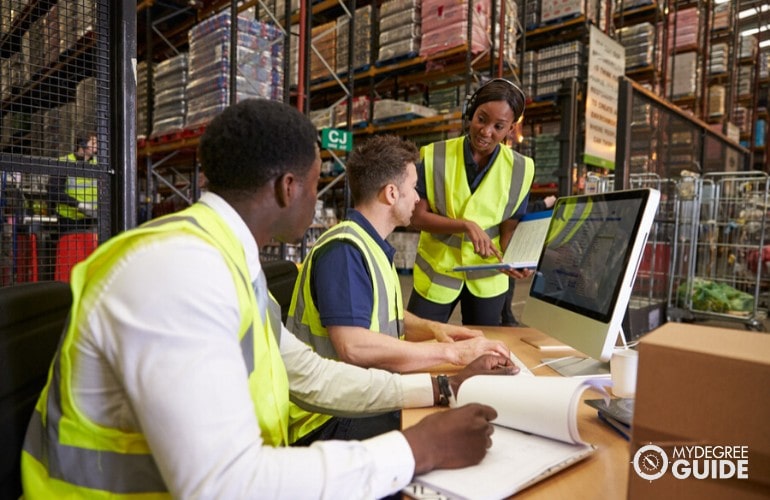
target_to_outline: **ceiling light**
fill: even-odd
[[[738,15],[738,19],[743,20],[743,19],[755,16],[762,12],[766,12],[770,11],[770,6],[766,4],[754,7],[741,11]]]
[[[745,37],[753,35],[763,31],[766,31],[770,29],[770,24],[766,24],[764,25],[756,28],[752,28],[744,30],[740,32],[740,35]]]

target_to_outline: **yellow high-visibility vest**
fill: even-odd
[[[499,248],[499,223],[512,217],[529,192],[534,175],[534,164],[532,160],[502,145],[494,162],[475,191],[471,194],[466,175],[463,146],[465,138],[461,137],[427,145],[421,151],[425,168],[427,199],[432,212],[449,218],[471,220],[477,223]],[[465,234],[437,234],[421,231],[414,270],[414,289],[423,297],[433,302],[443,304],[450,303],[458,297],[464,284],[474,296],[485,298],[500,295],[508,289],[508,276],[495,270],[489,271],[455,272],[451,269],[467,264],[480,264],[481,257],[475,253],[472,243]],[[490,257],[487,262],[495,262],[496,258]]]
[[[96,204],[98,200],[97,180],[93,178],[68,176],[66,180],[65,191],[64,193],[82,203],[91,203]],[[84,219],[87,216],[74,207],[61,203],[56,203],[56,213],[61,217],[76,220]],[[73,162],[78,160],[74,153],[71,153],[59,159]],[[95,164],[98,162],[94,156],[88,163]]]
[[[395,267],[389,260],[376,241],[358,224],[352,221],[343,221],[324,233],[315,244],[312,250],[305,260],[296,282],[294,292],[287,319],[287,328],[322,356],[331,359],[339,359],[330,339],[326,328],[322,325],[319,312],[313,301],[311,291],[311,279],[314,253],[332,241],[345,241],[354,244],[362,254],[372,280],[373,305],[369,329],[397,338],[402,338],[404,311],[399,280]],[[308,412],[291,403],[289,433],[291,443],[319,427],[332,417],[326,415]]]
[[[22,452],[22,480],[25,498],[168,498],[168,492],[143,434],[104,426],[92,421],[80,410],[73,396],[73,366],[78,362],[78,351],[73,347],[79,334],[76,326],[89,312],[86,306],[92,284],[107,278],[112,268],[127,252],[179,233],[193,234],[216,248],[223,256],[236,284],[241,319],[238,333],[255,412],[265,444],[276,446],[288,444],[289,381],[280,353],[280,308],[272,297],[264,323],[260,315],[241,244],[234,233],[214,210],[202,204],[195,204],[184,211],[151,221],[134,230],[125,232],[101,245],[88,259],[75,266],[72,275],[73,304],[70,320],[31,420]]]

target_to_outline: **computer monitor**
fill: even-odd
[[[522,316],[524,323],[553,337],[594,359],[604,362],[609,360],[621,330],[621,326],[628,304],[634,280],[660,199],[659,191],[652,189],[635,189],[605,193],[562,197],[555,204],[548,232]]]

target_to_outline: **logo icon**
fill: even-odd
[[[651,481],[658,479],[667,471],[669,463],[668,457],[665,451],[658,446],[650,444],[638,449],[634,456],[632,463],[637,474],[644,479]]]

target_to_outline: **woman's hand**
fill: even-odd
[[[501,269],[500,271],[510,277],[516,279],[520,279],[527,278],[533,275],[534,271],[531,269]]]
[[[484,230],[479,225],[472,221],[464,220],[465,233],[469,239],[473,244],[475,253],[484,258],[495,256],[500,260],[502,260],[502,254]]]

